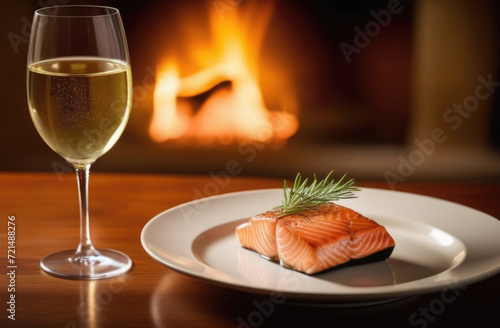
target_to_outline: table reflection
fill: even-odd
[[[176,327],[183,326],[193,327],[214,326],[216,322],[220,326],[237,326],[237,318],[241,316],[244,312],[252,311],[252,296],[233,291],[200,281],[194,279],[186,276],[180,276],[172,272],[167,272],[162,278],[152,293],[150,301],[150,315],[156,328]]]
[[[102,281],[90,280],[84,280],[78,281],[79,287],[79,303],[74,305],[75,311],[74,319],[67,322],[64,327],[67,328],[86,327],[91,328],[102,327],[103,320],[102,315],[113,302],[121,297],[117,295],[123,292],[134,278],[131,276],[124,276]]]

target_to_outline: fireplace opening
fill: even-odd
[[[355,26],[360,26],[371,16],[359,15],[362,9],[322,4],[310,5],[305,2],[263,1],[181,1],[164,4],[158,2],[144,7],[139,16],[134,9],[131,43],[135,50],[135,91],[136,117],[141,115],[143,119],[134,126],[135,132],[163,147],[196,143],[217,147],[251,140],[258,130],[271,130],[266,138],[284,146],[292,141],[319,144],[371,143],[404,143],[409,122],[410,112],[411,7],[394,17],[384,31],[372,39],[369,47],[347,59],[339,44],[354,43]],[[273,120],[280,123],[279,129],[273,126]]]

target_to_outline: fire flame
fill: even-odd
[[[267,110],[259,84],[258,63],[262,43],[273,9],[272,1],[260,2],[259,7],[238,5],[226,7],[224,11],[214,7],[209,7],[209,26],[212,38],[211,47],[204,47],[200,40],[190,40],[190,52],[167,57],[159,68],[154,94],[154,110],[149,128],[150,137],[156,142],[160,143],[168,140],[193,139],[203,144],[216,142],[224,144],[228,144],[239,141],[282,142],[295,134],[298,128],[298,121],[295,114],[295,101],[292,96],[293,92],[289,91],[286,96],[288,101],[286,110]],[[197,70],[181,77],[180,71],[185,68],[181,64],[187,60],[181,56],[188,57],[194,60]],[[208,93],[208,97],[196,111],[189,99]],[[200,23],[188,18],[186,27]],[[209,1],[211,5],[217,1]],[[225,86],[230,81],[230,87]]]

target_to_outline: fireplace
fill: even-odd
[[[333,169],[357,178],[402,182],[411,179],[500,179],[498,88],[498,7],[493,0],[481,0],[478,4],[445,0],[351,2],[345,1],[311,3],[307,1],[262,0],[199,0],[165,1],[155,0],[133,3],[114,0],[88,1],[88,3],[118,7],[121,11],[129,43],[133,76],[133,107],[129,123],[122,137],[113,149],[94,164],[94,171],[105,171],[213,174],[221,172],[290,178],[297,173],[323,175]],[[40,169],[51,170],[64,168],[64,163],[43,145],[36,133],[23,137],[23,143],[40,143],[34,155],[18,154],[19,161],[4,161],[1,169]],[[30,16],[37,5],[12,4],[20,15]],[[485,88],[475,103],[474,92],[482,80],[490,81],[493,90]],[[11,106],[26,107],[24,97],[15,97],[19,103]],[[19,148],[14,143],[6,148],[14,155]],[[14,52],[11,61],[22,61]],[[14,112],[6,119],[17,120]],[[32,131],[30,121],[24,129]]]
[[[491,142],[484,133],[478,132],[467,138],[469,144],[460,149],[462,134],[447,133],[447,141],[434,147],[431,154],[424,153],[415,142],[432,138],[432,129],[442,127],[442,113],[456,101],[462,101],[467,94],[469,82],[481,74],[467,71],[475,62],[467,61],[460,77],[465,83],[458,86],[453,98],[435,96],[447,90],[446,83],[455,83],[451,77],[444,80],[438,64],[425,59],[425,53],[435,51],[435,42],[447,42],[448,32],[429,34],[430,26],[444,30],[438,20],[446,18],[452,28],[461,29],[455,16],[466,15],[472,5],[463,4],[452,14],[446,12],[455,7],[451,0],[435,6],[429,1],[420,1],[418,5],[401,2],[397,7],[391,1],[366,4],[317,4],[312,6],[306,2],[217,0],[213,1],[179,1],[166,4],[157,1],[125,13],[129,35],[134,77],[134,104],[133,115],[120,149],[133,149],[134,157],[118,152],[108,155],[110,163],[122,163],[124,170],[138,169],[156,172],[206,173],[221,171],[230,163],[241,166],[242,174],[290,177],[298,172],[323,174],[333,169],[363,178],[403,181],[414,178],[455,178],[462,174],[472,177],[479,171],[490,177],[499,175],[497,153],[488,151],[482,152]],[[494,105],[492,96],[472,120],[468,131],[494,129],[488,121]],[[480,18],[468,22],[482,34],[488,29],[486,22],[495,20],[493,5],[487,1],[476,13]],[[496,38],[492,35],[481,43],[466,38],[452,43],[466,49],[472,42],[483,49],[483,59],[495,51],[488,43]],[[444,86],[430,90],[419,85],[428,83],[430,79],[439,79]],[[483,60],[484,74],[495,71],[496,60]],[[457,58],[459,54],[444,54],[447,46],[441,46],[442,60],[447,55]],[[397,170],[408,163],[413,168],[403,173]],[[445,163],[458,161],[451,171]],[[103,169],[109,169],[103,157]],[[423,105],[427,99],[435,103]]]

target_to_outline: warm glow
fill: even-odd
[[[154,94],[154,110],[149,130],[151,138],[157,142],[180,139],[197,141],[202,144],[228,144],[244,140],[280,143],[292,136],[298,130],[298,121],[295,114],[295,101],[284,104],[284,108],[273,110],[266,108],[259,83],[258,62],[262,43],[273,9],[271,0],[252,6],[234,6],[222,13],[220,8],[208,5],[211,39],[211,44],[208,49],[205,40],[196,40],[196,33],[191,33],[194,39],[190,41],[189,54],[183,53],[168,57],[160,68]],[[179,72],[189,70],[181,65],[186,61],[182,56],[191,58],[196,64],[197,69],[182,77]],[[203,23],[189,17],[182,17],[187,29],[193,29]],[[199,107],[195,109],[190,98],[205,94],[207,97]],[[293,92],[289,89],[286,95],[280,96],[289,100]],[[258,21],[252,19],[256,12],[260,13]]]

